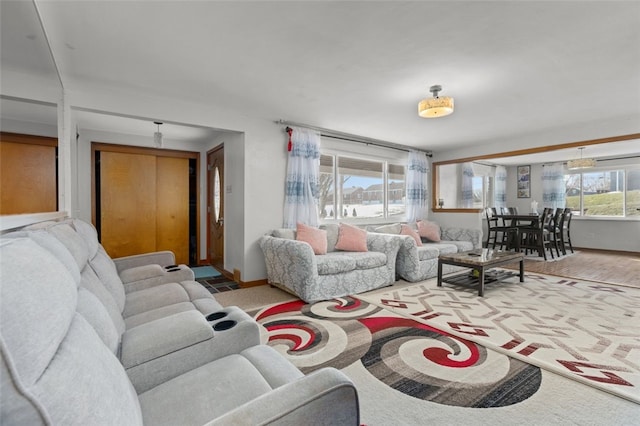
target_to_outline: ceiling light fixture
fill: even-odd
[[[160,131],[160,125],[164,124],[163,123],[158,121],[153,121],[155,122],[153,123],[157,125],[157,130],[154,134],[154,143],[157,148],[161,148],[163,143],[163,135]]]
[[[580,147],[580,158],[578,159],[570,160],[567,162],[567,166],[570,170],[574,169],[578,169],[591,168],[596,166],[596,160],[593,158],[583,158],[582,154],[585,147]]]
[[[431,98],[423,99],[418,106],[418,113],[420,117],[427,118],[433,118],[442,117],[451,114],[454,110],[454,100],[450,97],[439,97],[437,93],[443,89],[440,85],[432,85],[429,90],[434,96]]]

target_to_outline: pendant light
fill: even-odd
[[[154,143],[157,148],[161,148],[163,144],[163,136],[161,132],[160,131],[160,125],[164,124],[163,123],[158,121],[153,121],[155,122],[153,123],[157,125],[157,130],[154,134]]]
[[[577,169],[592,168],[596,166],[596,160],[592,158],[583,158],[582,154],[583,154],[584,147],[580,147],[580,158],[578,159],[570,160],[566,163],[569,170]]]

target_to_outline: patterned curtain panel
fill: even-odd
[[[406,179],[406,219],[408,223],[427,218],[428,206],[428,202],[427,175],[429,171],[429,166],[427,157],[425,153],[416,151],[410,151],[408,155],[408,161]]]
[[[473,208],[473,179],[474,175],[472,163],[468,162],[461,164],[461,208]]]
[[[319,192],[320,133],[309,129],[292,127],[291,138],[291,148],[288,159],[287,168],[283,227],[295,229],[297,222],[317,227],[319,223],[317,207]]]
[[[495,172],[495,186],[494,203],[495,207],[506,207],[507,176],[507,169],[503,166],[497,166]]]
[[[543,201],[543,208],[564,208],[566,200],[566,191],[564,179],[565,171],[564,165],[561,162],[543,166],[542,179]]]

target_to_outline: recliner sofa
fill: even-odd
[[[234,307],[222,308],[208,292],[195,281],[165,282],[157,276],[154,284],[144,272],[141,280],[123,283],[115,265],[98,242],[91,225],[76,219],[59,223],[41,225],[7,235],[0,239],[0,349],[1,355],[0,424],[254,424],[358,424],[357,392],[351,381],[335,369],[324,369],[306,376],[270,347],[259,344],[258,325],[242,311]],[[120,272],[145,265],[131,264]]]

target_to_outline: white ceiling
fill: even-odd
[[[140,94],[155,94],[207,104],[216,104],[269,120],[283,119],[434,151],[446,150],[569,126],[577,127],[597,120],[621,117],[640,118],[640,2],[588,1],[556,2],[500,1],[383,1],[379,2],[233,1],[36,1],[66,90],[117,88]],[[31,2],[2,1],[2,67],[50,77],[56,73],[45,53]],[[453,115],[437,119],[418,118],[417,105],[433,84],[443,85],[442,95],[455,97],[456,109]],[[143,135],[154,130],[147,120],[137,123]]]

